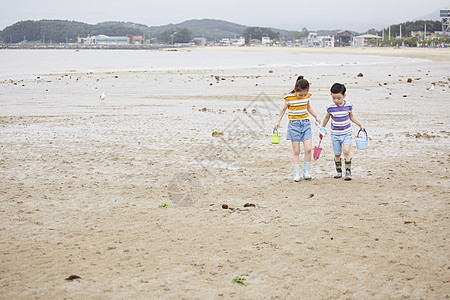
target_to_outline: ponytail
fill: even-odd
[[[294,93],[301,90],[309,90],[309,83],[305,78],[304,80],[304,76],[301,75],[297,78],[294,89],[290,92],[293,93]]]

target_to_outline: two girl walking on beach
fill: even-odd
[[[309,119],[310,113],[320,125],[321,121],[310,105],[309,82],[303,76],[299,76],[292,91],[284,97],[285,101],[278,116],[277,120],[273,128],[277,130],[284,115],[287,109],[289,121],[286,139],[292,141],[292,160],[294,171],[294,181],[298,182],[301,178],[300,173],[300,143],[303,142],[304,152],[304,159],[303,178],[311,181],[310,168],[312,149],[312,142],[311,125]],[[321,126],[325,128],[331,116],[331,138],[333,147],[335,164],[337,173],[334,178],[342,178],[342,166],[341,155],[344,154],[345,162],[345,180],[351,180],[351,162],[350,149],[352,138],[351,121],[358,125],[363,131],[365,128],[353,114],[353,105],[345,100],[346,94],[346,89],[344,85],[336,82],[331,89],[331,95],[333,102],[327,106],[327,112]]]

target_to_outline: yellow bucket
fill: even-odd
[[[275,134],[275,130],[272,131],[274,132],[270,135],[271,139],[271,143],[274,144],[278,144],[280,143],[280,139],[281,137],[278,132],[278,131],[277,129]]]

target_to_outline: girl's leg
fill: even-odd
[[[309,172],[311,160],[312,146],[312,139],[308,139],[304,141],[303,140],[304,152],[305,150],[304,159],[304,167],[303,178],[307,180],[313,179],[312,178]]]
[[[296,142],[292,142],[293,155],[292,156],[292,162],[294,165],[298,165],[299,163],[300,145],[300,143]]]
[[[311,162],[312,148],[312,139],[308,139],[304,141],[303,142],[304,150],[305,154],[304,155],[304,161],[307,162]]]
[[[300,168],[299,161],[300,147],[300,143],[296,142],[292,142],[292,150],[293,148],[292,161],[295,175],[294,180],[295,181],[297,182],[300,181]]]

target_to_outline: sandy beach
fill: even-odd
[[[335,48],[331,49],[294,48],[212,49],[207,51],[235,51],[335,55],[406,57],[420,60],[411,63],[291,67],[267,67],[203,70],[198,69],[42,74],[28,78],[13,78],[0,81],[0,299],[404,299],[446,299],[450,297],[450,221],[449,217],[450,167],[450,49]],[[347,85],[347,99],[355,105],[354,113],[367,129],[370,141],[366,150],[357,150],[353,139],[353,181],[334,179],[333,154],[329,135],[323,140],[321,157],[311,165],[312,181],[292,182],[291,143],[286,141],[287,115],[280,126],[281,144],[270,144],[270,135],[285,94],[292,89],[296,76],[303,74],[311,83],[311,105],[322,120],[330,101],[329,88],[336,81]],[[313,146],[318,145],[318,130],[313,126]],[[98,99],[103,90],[106,94],[105,100]],[[357,135],[357,126],[353,124],[353,137]],[[75,274],[80,279],[64,280]],[[202,51],[206,49],[179,50],[184,51]]]

